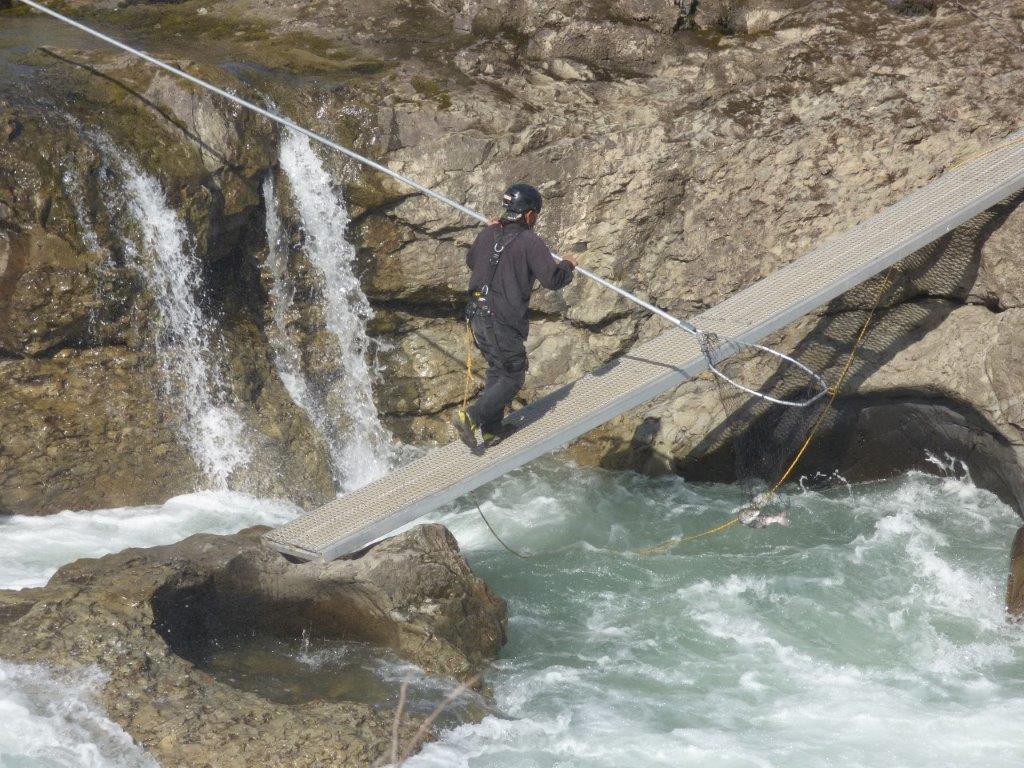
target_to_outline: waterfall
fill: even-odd
[[[86,196],[85,191],[77,174],[71,168],[66,168],[62,175],[62,182],[66,191],[67,198],[71,201],[78,231],[84,245],[91,251],[99,251],[103,249],[88,212],[86,204]]]
[[[232,472],[245,464],[249,458],[244,436],[244,423],[226,402],[227,390],[211,347],[215,332],[197,304],[197,297],[202,288],[199,261],[184,223],[168,204],[158,181],[144,172],[128,157],[105,139],[97,139],[118,172],[121,188],[111,191],[113,199],[127,209],[136,226],[135,236],[125,235],[124,246],[140,272],[154,299],[156,314],[153,320],[155,346],[162,373],[164,393],[175,407],[181,410],[180,429],[197,464],[216,487],[225,488]]]
[[[364,485],[387,472],[393,455],[392,438],[381,423],[373,398],[370,356],[370,340],[366,332],[366,323],[372,316],[372,310],[353,269],[357,250],[345,237],[350,217],[342,195],[333,189],[330,176],[306,137],[290,131],[282,140],[280,164],[287,180],[298,211],[305,236],[304,247],[306,256],[323,280],[323,308],[327,330],[337,338],[340,351],[339,363],[343,373],[337,384],[341,414],[337,414],[345,424],[337,441],[339,453],[335,460],[343,479],[343,487],[348,490]]]
[[[294,302],[295,288],[289,269],[289,247],[285,237],[278,208],[279,204],[272,173],[268,174],[263,183],[263,194],[266,212],[265,221],[267,252],[263,266],[271,305],[272,324],[268,331],[268,337],[273,351],[276,370],[292,400],[303,409],[326,442],[331,459],[333,476],[337,484],[344,484],[346,455],[341,437],[329,418],[321,400],[314,396],[303,372],[301,353],[289,333],[287,326],[287,315]]]

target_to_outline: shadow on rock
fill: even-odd
[[[728,417],[693,450],[676,460],[674,469],[690,479],[729,482],[755,479],[769,483],[780,477],[817,419],[821,419],[818,436],[801,461],[800,474],[819,466],[844,473],[855,470],[840,459],[857,454],[858,471],[849,479],[870,479],[869,465],[885,477],[910,468],[905,456],[895,456],[885,441],[860,431],[889,425],[887,421],[855,413],[858,408],[871,404],[877,417],[884,403],[885,418],[919,425],[924,419],[912,452],[923,460],[923,449],[948,450],[975,467],[968,452],[981,447],[971,436],[985,432],[991,439],[977,461],[978,467],[991,456],[999,455],[1000,476],[991,489],[1020,510],[1024,498],[1019,481],[1004,477],[1017,465],[1012,452],[987,420],[971,406],[938,400],[934,394],[892,392],[869,401],[855,396],[839,399],[838,407],[827,411],[827,397],[808,408],[787,408],[748,397],[724,385],[719,392]],[[857,287],[833,301],[815,327],[797,344],[791,355],[835,385],[849,359],[849,368],[841,388],[843,393],[856,393],[860,385],[900,352],[939,326],[967,297],[977,278],[983,245],[1024,198],[1018,194],[902,260],[895,269]],[[809,396],[807,378],[792,365],[781,365],[758,389],[777,398],[800,400]],[[740,355],[724,363],[725,372],[744,380],[743,369],[752,362]],[[857,339],[878,299],[878,308],[861,343]],[[881,453],[869,459],[863,451],[870,443]],[[928,470],[926,463],[914,460],[913,467]],[[949,439],[957,429],[965,442]],[[856,440],[859,452],[845,445]],[[897,406],[900,401],[907,403],[905,412]]]

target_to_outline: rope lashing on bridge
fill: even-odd
[[[629,550],[614,550],[617,554],[647,557],[665,554],[681,545],[723,532],[742,522],[742,513],[749,510],[754,511],[756,517],[760,510],[775,498],[783,485],[788,481],[817,436],[851,372],[856,355],[866,338],[886,294],[893,283],[895,276],[902,271],[896,264],[888,270],[883,277],[866,316],[857,333],[834,385],[828,388],[828,399],[808,430],[801,444],[783,471],[771,486],[733,514],[724,522],[696,533],[676,536],[652,546]],[[568,550],[573,545],[567,545],[543,552],[529,553],[515,549],[501,537],[483,511],[475,496],[470,495],[470,500],[492,536],[508,552],[518,558],[527,560]]]
[[[674,537],[654,546],[633,551],[637,555],[650,556],[665,553],[679,545],[723,531],[742,521],[742,513],[753,507],[756,514],[776,496],[781,488],[790,478],[818,434],[835,402],[839,396],[852,368],[857,353],[865,339],[886,293],[893,282],[894,276],[901,271],[896,264],[888,270],[882,279],[869,311],[854,340],[835,384],[828,388],[828,399],[809,429],[802,443],[784,470],[768,490],[758,496],[750,503],[732,515],[728,521],[700,533],[678,537]]]
[[[828,393],[828,387],[819,375],[801,362],[777,350],[757,344],[745,342],[698,328],[688,321],[678,318],[647,301],[578,265],[576,271],[593,281],[697,338],[710,370],[723,381],[748,395],[779,405],[802,408],[813,404]],[[32,0],[16,0],[25,5],[187,81],[344,155],[482,223],[488,223],[489,219],[477,211],[445,195],[298,124],[292,120],[255,104],[171,65],[143,51],[128,45]],[[803,371],[820,390],[803,401],[780,399],[748,387],[719,370],[710,349],[724,342],[768,354]],[[559,256],[552,252],[553,258],[561,260]]]

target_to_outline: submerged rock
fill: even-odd
[[[248,633],[367,641],[391,648],[429,671],[460,678],[480,672],[505,641],[505,606],[467,566],[450,534],[438,525],[420,526],[350,558],[326,564],[293,564],[259,545],[260,528],[230,536],[196,535],[176,545],[127,551],[99,559],[80,560],[61,569],[44,588],[0,593],[0,658],[66,668],[95,665],[108,676],[99,698],[109,715],[164,766],[367,766],[386,754],[391,744],[391,713],[364,704],[317,701],[292,706],[274,702],[232,686],[194,667],[183,655],[192,646]],[[404,727],[403,740],[408,738],[415,723]]]

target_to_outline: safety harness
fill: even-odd
[[[490,289],[498,268],[502,254],[521,232],[517,232],[506,240],[504,225],[500,225],[502,229],[495,234],[495,239],[489,259],[490,271],[487,281],[480,287],[470,291],[464,314],[465,318],[466,373],[462,403],[462,411],[466,410],[472,385],[473,372],[472,359],[473,342],[472,319],[477,316],[489,318],[494,318],[494,311],[489,301]]]
[[[500,262],[502,254],[509,245],[521,234],[522,230],[516,232],[506,239],[506,232],[502,223],[500,231],[495,234],[495,238],[489,258],[490,272],[487,280],[482,286],[470,291],[465,311],[465,318],[468,324],[475,316],[494,317],[494,312],[489,300],[490,289]]]

